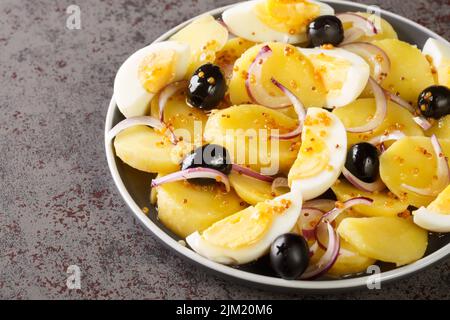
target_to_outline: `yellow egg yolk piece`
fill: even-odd
[[[275,30],[292,35],[305,32],[307,25],[313,20],[320,15],[320,7],[317,5],[304,0],[269,0],[256,6],[256,12],[259,19],[265,24]]]
[[[351,66],[349,61],[321,53],[320,54],[312,55],[308,56],[308,57],[314,66],[316,74],[321,78],[324,84],[327,91],[328,96],[337,95],[341,94],[341,90],[343,86],[347,79],[348,70]]]
[[[156,94],[157,93],[168,84],[174,80],[175,76],[175,68],[177,57],[175,50],[163,50],[163,51],[151,53],[142,60],[138,69],[138,76],[141,84],[148,92]]]
[[[437,213],[450,215],[450,184],[445,190],[441,192],[438,196],[428,207],[429,210]]]
[[[211,244],[216,246],[228,249],[238,249],[250,246],[260,241],[268,231],[277,215],[282,214],[291,206],[291,201],[284,199],[282,200],[270,200],[260,203],[253,207],[248,208],[226,218],[214,224],[203,233],[202,237]]]

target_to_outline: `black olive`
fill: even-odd
[[[209,63],[198,68],[192,76],[189,83],[187,98],[187,103],[193,107],[206,110],[210,110],[218,106],[225,96],[226,90],[226,81],[220,67]]]
[[[181,170],[185,170],[199,167],[213,169],[223,173],[223,174],[227,175],[231,172],[232,166],[231,159],[227,149],[219,145],[212,144],[208,144],[194,150],[194,151],[185,157],[183,161],[181,166]],[[216,181],[212,179],[200,178],[195,178],[188,181],[200,184],[210,184]]]
[[[292,280],[297,278],[304,273],[309,263],[309,249],[308,244],[303,237],[292,233],[288,233],[280,236],[275,239],[270,248],[270,259],[272,267],[282,279]]]
[[[419,95],[418,104],[420,111],[423,116],[432,118],[437,119],[450,114],[450,89],[445,86],[431,86],[426,89]]]
[[[348,152],[346,160],[345,167],[355,176],[359,179],[365,182],[370,183],[374,182],[377,180],[379,173],[379,152],[377,148],[371,144],[367,143],[360,143],[352,146]]]
[[[307,28],[307,33],[310,44],[314,47],[323,45],[330,44],[334,46],[338,46],[344,39],[344,30],[343,25],[340,19],[335,16],[329,15],[323,15],[310,22]]]

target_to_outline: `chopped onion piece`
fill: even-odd
[[[330,210],[335,207],[335,203],[336,201],[328,199],[313,199],[315,200],[310,200],[305,202],[304,205],[304,207],[320,209],[319,210],[326,212]]]
[[[262,69],[264,64],[273,52],[267,44],[266,46],[262,47],[260,51],[250,66],[248,70],[248,76],[245,82],[246,89],[249,96],[253,102],[274,109],[283,108],[287,107],[291,105],[290,99],[286,96],[273,96],[269,94],[263,86],[262,79]]]
[[[302,234],[306,239],[311,240],[315,238],[315,231],[316,227],[324,213],[322,210],[315,208],[303,207],[299,218],[297,222],[297,225]]]
[[[354,28],[358,28],[364,31],[365,35],[369,36],[373,36],[379,33],[374,23],[368,19],[355,13],[349,12],[348,12],[346,13],[337,14],[336,17],[341,20],[342,23],[352,23]]]
[[[300,135],[302,131],[306,115],[305,107],[297,97],[288,89],[276,80],[277,79],[272,78],[271,80],[273,84],[279,88],[286,96],[290,100],[292,105],[293,105],[298,117],[299,124],[298,124],[297,128],[290,132],[285,134],[272,134],[271,137],[276,139],[285,140],[291,139],[296,137]]]
[[[284,177],[278,177],[274,179],[272,183],[271,189],[274,194],[278,194],[279,193],[278,190],[282,188],[288,189],[289,188],[288,179]]]
[[[379,145],[387,141],[394,140],[399,140],[407,136],[401,131],[399,131],[397,130],[390,133],[374,137],[370,140],[369,139],[369,143],[376,146],[377,145]]]
[[[262,181],[269,182],[273,182],[275,178],[270,176],[264,175],[261,174],[251,169],[244,166],[239,165],[235,164],[232,164],[232,170],[233,170],[239,173]]]
[[[432,126],[432,125],[427,119],[422,116],[418,116],[413,118],[413,120],[425,131],[429,130]]]
[[[160,178],[154,179],[151,183],[151,188],[156,187],[166,183],[197,178],[206,178],[213,179],[224,184],[228,193],[230,190],[230,185],[228,177],[224,174],[219,171],[212,169],[208,168],[196,167],[198,168],[193,168],[169,174]]]
[[[159,120],[153,117],[149,116],[141,116],[139,117],[134,117],[125,119],[112,128],[108,133],[107,136],[108,139],[111,140],[115,137],[121,132],[131,127],[142,125],[148,126],[161,131],[165,128],[164,124]],[[176,137],[171,129],[167,128],[171,136],[171,141],[174,145],[178,142]]]
[[[350,208],[356,205],[371,205],[373,202],[373,200],[369,198],[365,197],[355,197],[344,202],[341,206],[337,207],[336,207],[323,215],[322,220],[330,223],[334,221],[341,213]]]
[[[388,74],[390,70],[391,64],[390,60],[387,54],[382,49],[377,46],[370,43],[362,42],[355,42],[347,44],[339,46],[342,48],[358,55],[367,60],[371,61],[374,65],[374,73],[373,77],[379,84],[385,79]]]
[[[347,44],[355,42],[361,38],[365,34],[363,30],[362,30],[358,28],[352,27],[344,31],[344,39],[342,43],[341,42],[341,46]]]
[[[369,77],[369,83],[371,87],[375,97],[376,103],[376,110],[375,114],[371,120],[363,126],[352,128],[347,128],[348,132],[356,133],[360,133],[372,131],[379,127],[385,119],[387,115],[387,100],[384,91],[373,78]]]
[[[159,96],[159,117],[161,122],[165,121],[164,120],[164,109],[166,105],[168,100],[175,94],[181,90],[187,87],[188,83],[187,81],[178,81],[180,82],[175,82],[170,84],[164,88],[161,92]]]
[[[425,196],[436,196],[446,188],[450,183],[450,169],[448,163],[448,159],[445,155],[436,135],[432,135],[431,141],[435,155],[437,158],[437,180],[432,179],[431,186],[428,188],[417,188],[406,184],[402,184],[402,187],[417,194]]]
[[[379,176],[376,181],[371,183],[368,183],[361,180],[352,174],[348,169],[344,167],[342,172],[346,179],[356,188],[366,192],[374,192],[383,190],[386,188],[384,183],[383,182]]]
[[[316,264],[310,265],[302,275],[300,279],[314,279],[319,277],[325,274],[328,270],[332,268],[337,259],[339,255],[340,249],[340,239],[338,234],[333,228],[330,223],[326,222],[327,229],[328,233],[328,247],[326,251]]]

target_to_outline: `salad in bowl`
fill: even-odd
[[[124,118],[106,133],[117,157],[128,166],[153,175],[147,186],[150,200],[157,210],[142,209],[146,214],[153,215],[190,250],[213,262],[240,268],[256,263],[265,263],[275,276],[291,281],[354,276],[365,272],[371,265],[382,264],[394,268],[414,263],[426,255],[429,242],[450,231],[450,45],[440,39],[430,38],[423,47],[400,40],[393,26],[381,17],[361,12],[336,12],[328,3],[309,0],[252,0],[229,7],[219,16],[202,15],[163,41],[153,43],[132,54],[118,70],[114,85],[114,101]]]

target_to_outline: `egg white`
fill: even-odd
[[[444,214],[432,211],[424,207],[421,207],[413,213],[414,223],[424,229],[434,232],[438,232],[443,233],[450,232],[450,214]]]
[[[309,49],[299,48],[300,52],[306,56],[322,54],[332,57],[342,59],[348,62],[350,66],[347,71],[347,76],[342,87],[339,91],[337,95],[335,91],[328,93],[326,100],[326,106],[329,108],[342,107],[356,100],[361,94],[367,85],[370,75],[370,67],[364,59],[357,55],[346,50],[337,48],[328,50],[317,48]],[[314,62],[312,59],[311,61],[314,66]]]
[[[319,174],[310,177],[293,180],[292,185],[297,183],[305,201],[313,199],[325,193],[336,181],[340,175],[344,166],[346,160],[347,146],[347,135],[345,127],[339,118],[335,115],[321,108],[307,108],[307,117],[316,118],[319,113],[326,113],[332,123],[326,128],[326,135],[323,139],[324,142],[329,151],[330,157],[328,165],[332,167],[332,170],[326,169],[322,170]],[[302,140],[306,141],[307,137],[306,133],[309,125],[305,125],[302,134]]]
[[[263,3],[267,0],[253,0],[238,4],[227,10],[223,13],[222,18],[232,34],[254,42],[281,42],[294,44],[299,43],[303,43],[307,41],[307,37],[306,33],[293,35],[275,30],[271,28],[260,20],[257,15],[255,7],[261,3]],[[334,15],[334,9],[327,4],[312,0],[308,2],[320,5],[320,15]]]
[[[139,79],[138,74],[139,66],[142,60],[149,55],[156,52],[170,49],[176,52],[175,81],[179,81],[185,77],[188,68],[190,55],[190,49],[189,45],[174,41],[167,41],[152,44],[137,51],[126,60],[119,69],[116,76],[114,86],[114,97],[119,109],[126,118],[146,115],[149,111],[150,103],[155,94],[148,92],[142,85]]]
[[[233,265],[245,264],[256,260],[267,253],[273,241],[279,236],[292,230],[298,220],[302,207],[302,196],[298,184],[294,184],[290,192],[274,199],[273,201],[278,201],[284,199],[291,201],[291,206],[281,214],[277,214],[274,219],[270,228],[260,241],[247,247],[239,248],[234,250],[217,246],[206,241],[198,231],[188,236],[186,240],[190,247],[199,254],[211,260],[222,264]]]
[[[445,64],[450,69],[450,47],[445,43],[441,41],[437,40],[433,38],[429,38],[425,44],[422,51],[423,54],[432,58],[432,64],[438,73],[438,78],[439,84],[448,86],[450,83],[444,83],[449,81],[450,76],[447,74],[439,74],[445,71]]]

